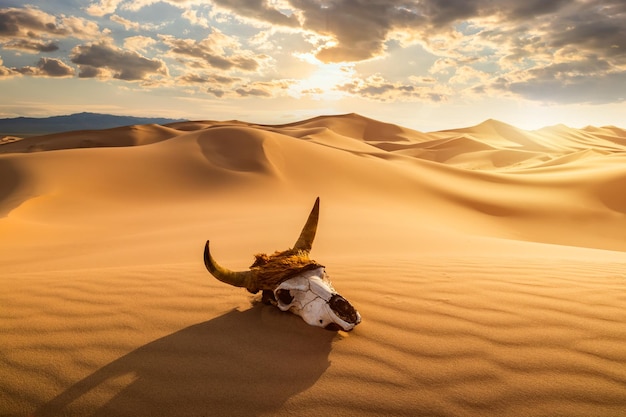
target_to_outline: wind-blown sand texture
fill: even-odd
[[[281,126],[203,121],[74,132],[22,139],[8,138],[0,146],[0,416],[320,416],[625,416],[626,404],[626,131],[615,127],[572,129],[561,125],[529,132],[492,120],[471,128],[423,133],[353,115],[321,117]],[[337,290],[358,308],[364,321],[350,334],[309,327],[298,317],[258,303],[259,297],[217,281],[203,268],[202,253],[206,238],[211,240],[213,256],[224,266],[245,270],[255,253],[286,249],[293,244],[317,195],[321,198],[320,222],[311,257],[325,265]]]

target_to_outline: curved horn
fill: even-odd
[[[228,284],[238,287],[253,288],[254,275],[252,271],[244,271],[238,272],[229,270],[220,266],[213,258],[211,255],[209,247],[209,241],[207,241],[204,252],[204,260],[207,270],[217,279]]]
[[[308,254],[311,250],[314,238],[315,238],[318,221],[319,213],[319,202],[320,200],[318,196],[315,202],[312,210],[309,216],[305,225],[302,230],[300,235],[293,248],[295,250],[306,252]]]

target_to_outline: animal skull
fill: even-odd
[[[301,317],[307,324],[333,330],[351,331],[361,320],[360,315],[349,302],[334,290],[323,266],[308,258],[316,231],[319,212],[319,199],[318,197],[299,238],[293,248],[282,252],[277,252],[272,255],[256,254],[256,261],[248,271],[237,272],[231,271],[218,265],[212,257],[209,248],[209,241],[206,242],[204,257],[205,264],[210,273],[219,280],[238,287],[246,287],[252,294],[263,290],[263,301],[268,304],[273,304],[283,311],[289,311]]]
[[[280,284],[273,292],[275,302],[269,301],[283,311],[290,311],[300,316],[309,325],[323,327],[329,330],[342,330],[349,331],[360,322],[360,315],[344,298],[335,291],[327,277],[324,268],[320,267],[314,270],[305,272]]]

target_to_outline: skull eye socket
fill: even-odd
[[[281,304],[288,305],[292,303],[294,297],[291,294],[289,290],[283,289],[278,289],[280,290],[276,291],[276,296],[278,300]]]
[[[357,323],[358,319],[357,313],[353,306],[344,298],[338,294],[334,294],[329,301],[330,308],[343,320],[349,323]]]

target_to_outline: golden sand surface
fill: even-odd
[[[6,141],[0,145],[0,394],[0,416],[498,416],[625,416],[626,398],[626,130],[613,127],[574,129],[560,125],[529,132],[493,120],[468,128],[425,133],[351,114],[321,117],[285,125],[259,125],[236,121],[200,121],[71,132]],[[321,199],[319,226],[311,257],[325,265],[336,289],[360,311],[363,321],[351,333],[332,332],[306,325],[299,317],[259,303],[259,297],[217,281],[205,270],[201,255],[207,238],[218,261],[231,269],[245,269],[256,253],[287,249],[295,241],[316,197]]]

